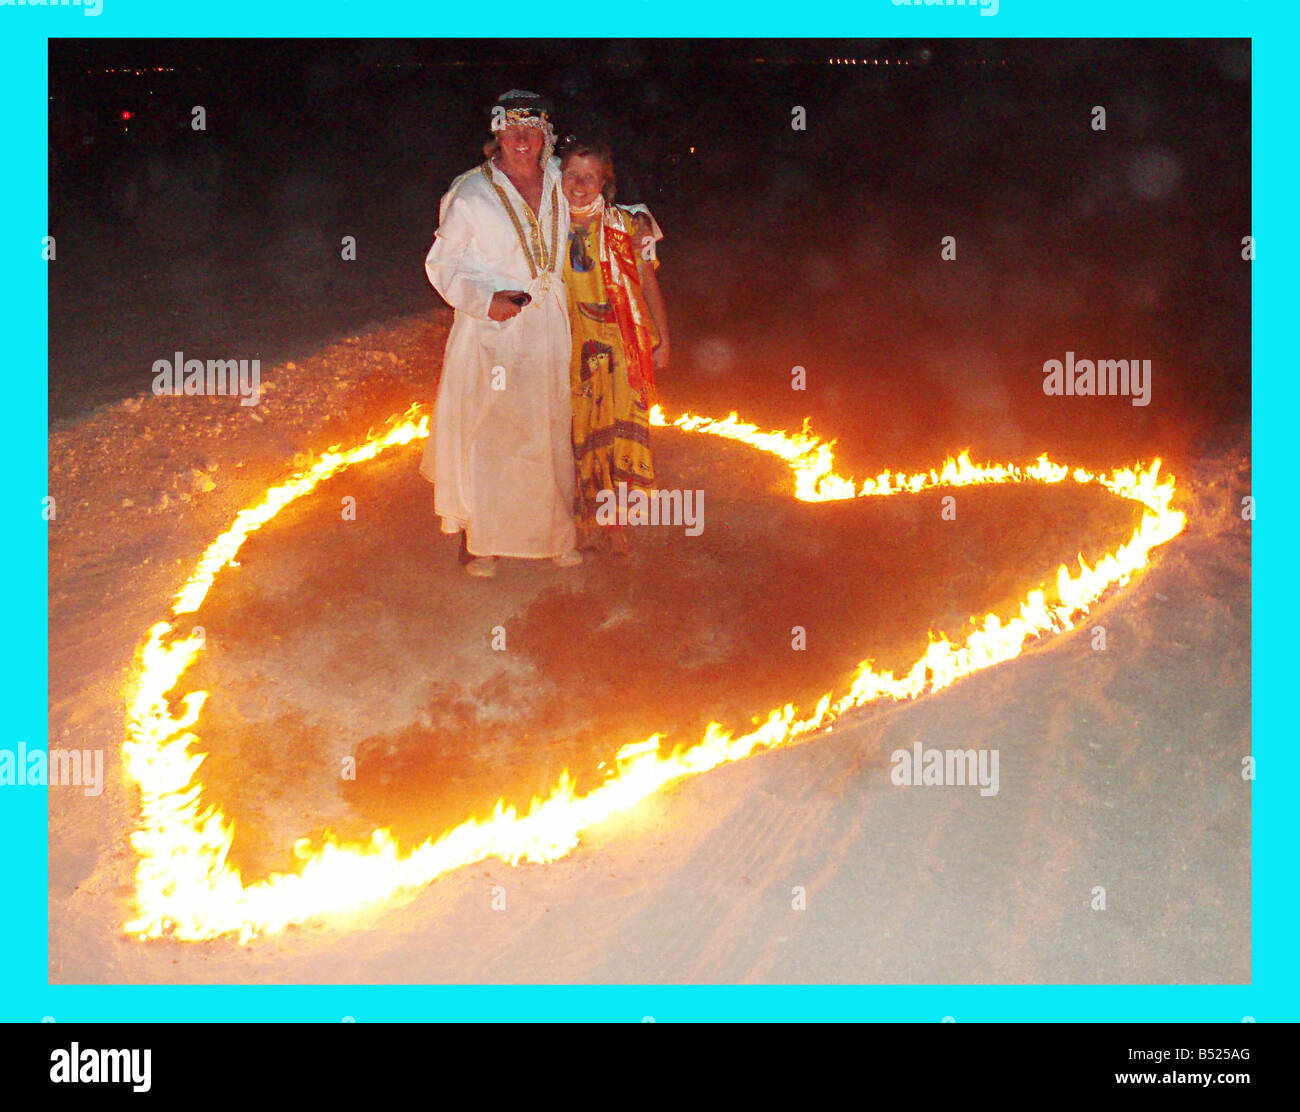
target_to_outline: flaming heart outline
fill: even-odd
[[[294,847],[303,867],[246,885],[227,861],[234,830],[217,805],[200,808],[198,737],[193,731],[208,692],[170,695],[204,646],[201,632],[178,633],[173,622],[197,612],[220,570],[232,564],[245,539],[290,503],[345,469],[428,435],[429,417],[417,403],[349,451],[331,450],[266,493],[207,548],[171,606],[171,620],[153,624],[137,653],[122,753],[125,770],[140,790],[140,815],[130,841],[137,854],[134,913],[122,929],[141,940],[167,936],[187,942],[236,935],[241,943],[306,920],[384,901],[472,863],[496,856],[510,864],[557,861],[579,844],[581,834],[670,784],[753,754],[793,744],[859,707],[881,699],[915,699],[1020,654],[1033,640],[1072,629],[1112,585],[1125,585],[1132,573],[1148,565],[1151,552],[1183,531],[1187,517],[1171,507],[1176,483],[1159,475],[1161,461],[1102,474],[1052,463],[1044,454],[1031,465],[973,464],[965,451],[938,469],[910,475],[885,472],[858,485],[834,472],[833,445],[808,432],[763,431],[732,414],[722,420],[686,414],[670,422],[676,428],[742,442],[782,459],[795,475],[795,497],[808,502],[891,495],[947,487],[1016,482],[1096,482],[1118,497],[1139,501],[1147,510],[1130,540],[1090,568],[1080,556],[1075,574],[1062,564],[1057,573],[1057,602],[1048,604],[1043,586],[1030,590],[1012,619],[987,614],[959,644],[933,635],[925,654],[901,677],[875,671],[868,659],[839,698],[826,693],[806,718],[789,702],[741,737],[712,722],[699,743],[660,754],[661,734],[620,747],[606,782],[580,796],[566,770],[546,798],[535,797],[525,814],[499,800],[490,817],[468,820],[402,855],[388,828],[375,829],[366,843],[340,843],[329,832],[319,848],[303,838]],[[657,406],[651,423],[669,424]]]

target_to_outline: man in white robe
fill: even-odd
[[[493,158],[458,177],[441,200],[439,226],[425,265],[431,283],[456,312],[447,343],[431,427],[420,470],[435,486],[435,506],[444,533],[464,532],[473,574],[492,575],[492,557],[552,558],[563,566],[579,562],[573,513],[574,482],[569,371],[571,337],[562,274],[569,227],[567,207],[550,154],[554,140],[544,114],[515,108],[506,117],[494,111],[493,128],[500,135],[536,139],[523,129],[528,120],[543,120],[546,140],[537,161],[541,174],[540,200],[535,210]],[[528,94],[511,91],[501,103],[519,105]],[[518,309],[519,290],[528,295],[528,302]]]

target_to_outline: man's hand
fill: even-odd
[[[659,344],[653,351],[653,364],[656,371],[662,371],[669,365],[670,355],[670,350],[668,342],[664,341]]]
[[[522,296],[525,291],[517,290],[503,290],[494,293],[488,311],[490,319],[500,322],[510,319],[522,311],[522,306],[510,299]]]

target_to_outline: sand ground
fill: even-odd
[[[1242,434],[1172,462],[1190,527],[1080,629],[917,703],[866,709],[802,744],[680,783],[595,832],[567,858],[546,866],[472,866],[387,905],[250,942],[137,942],[121,932],[131,908],[135,796],[120,767],[125,693],[135,652],[206,544],[294,464],[431,396],[448,319],[438,311],[404,319],[264,373],[270,391],[255,410],[228,399],[142,397],[106,407],[50,434],[50,620],[49,745],[105,749],[106,789],[96,798],[65,787],[49,789],[49,976],[56,983],[548,982],[1239,983],[1250,980],[1250,785],[1240,773],[1250,746],[1250,532],[1237,507],[1249,487],[1249,442]],[[1089,558],[1127,538],[1134,511],[1092,490],[993,489],[960,495],[957,521],[942,521],[937,494],[810,507],[792,501],[784,469],[745,448],[664,429],[655,439],[661,484],[705,490],[707,528],[695,539],[676,529],[646,530],[627,562],[594,561],[572,571],[512,561],[492,583],[467,580],[433,518],[431,488],[417,474],[418,444],[327,482],[250,541],[202,610],[209,648],[191,678],[213,694],[202,720],[205,795],[236,821],[233,861],[251,879],[288,866],[291,841],[329,828],[352,837],[386,825],[409,845],[485,809],[501,794],[523,803],[566,767],[588,783],[621,744],[656,732],[693,742],[711,719],[736,727],[789,700],[808,707],[869,655],[888,668],[909,666],[932,628],[956,635],[968,615],[1001,610],[1079,551]],[[923,746],[998,750],[1000,789],[902,788],[890,783],[891,752]],[[869,442],[845,447],[874,470],[895,464]],[[669,408],[721,413],[684,393]],[[357,780],[340,780],[340,761],[356,758]],[[341,498],[356,498],[357,521],[342,520]],[[807,649],[791,650],[793,626],[807,629]],[[1106,628],[1106,651],[1093,649],[1094,625]],[[1106,910],[1091,908],[1095,886],[1106,888]],[[506,651],[491,648],[495,627],[506,630]]]

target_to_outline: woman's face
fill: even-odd
[[[566,161],[562,174],[562,189],[572,208],[584,208],[592,203],[601,192],[604,185],[604,174],[601,162],[597,157],[590,155],[572,156]]]
[[[545,138],[541,127],[513,124],[499,131],[501,158],[504,168],[509,171],[527,171],[538,166]]]

